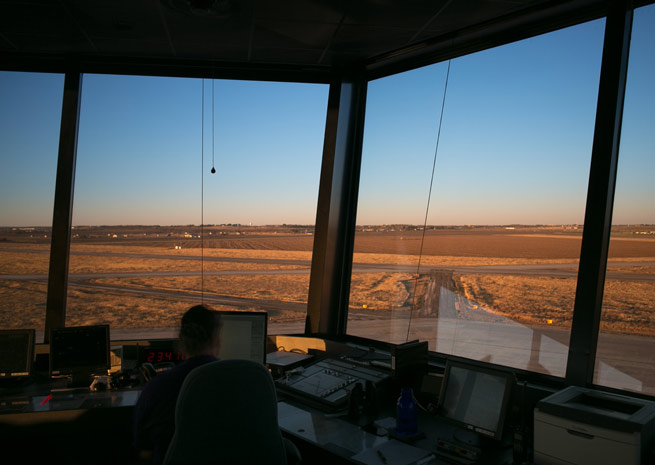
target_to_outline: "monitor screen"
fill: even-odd
[[[221,322],[220,341],[220,346],[218,358],[223,359],[246,359],[256,361],[265,364],[266,350],[267,322],[267,312],[249,312],[227,311],[218,311],[219,317]]]
[[[0,379],[26,377],[30,375],[34,353],[34,339],[35,331],[31,329],[23,330],[0,330]]]
[[[415,377],[421,378],[427,372],[428,366],[428,341],[419,342],[418,340],[394,346],[391,347],[391,367],[393,375],[401,379],[408,381]]]
[[[502,439],[503,427],[513,381],[512,373],[498,371],[457,362],[449,362],[446,367],[439,403],[438,411],[441,416],[467,429],[494,439]]]
[[[110,367],[109,348],[109,325],[95,325],[93,326],[83,326],[52,329],[50,333],[50,376],[98,374],[105,374]]]

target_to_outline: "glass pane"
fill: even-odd
[[[195,79],[89,75],[84,78],[75,196],[67,314],[67,325],[110,323],[113,339],[174,336],[182,313],[192,305],[202,302],[217,310],[264,310],[269,312],[269,333],[302,331],[304,327],[328,86],[296,84],[226,81],[215,81],[212,115],[212,81],[205,81],[203,126],[202,81]]]
[[[624,109],[608,266],[604,291],[603,306],[595,373],[595,383],[607,386],[655,395],[655,367],[651,359],[655,349],[655,183],[655,84],[655,56],[652,51],[655,40],[655,5],[635,9]]]
[[[0,184],[0,329],[36,329],[36,342],[43,342],[52,220],[64,79],[63,75],[10,72],[0,72],[0,155],[1,159]]]
[[[369,86],[348,327],[348,334],[398,343],[416,339],[428,340],[430,350],[560,376],[565,372],[593,134],[604,26],[603,21],[597,21],[452,60],[448,81],[438,150],[439,122],[448,64],[442,63],[372,82]]]

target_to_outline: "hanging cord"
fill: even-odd
[[[204,96],[205,78],[202,79],[201,106],[201,235],[200,233],[201,241],[201,303],[204,303]]]
[[[412,320],[413,312],[416,307],[417,291],[422,254],[430,205],[431,195],[433,184],[437,157],[444,111],[450,70],[451,60],[449,60],[448,64],[440,116],[438,128],[438,132],[434,154],[432,171],[425,216],[424,224],[420,246],[419,255],[416,274],[414,282],[414,292],[413,303],[410,312],[406,341],[408,343]]]
[[[215,175],[216,169],[215,171],[214,152],[214,130],[215,126],[214,121],[214,80],[212,77],[212,164],[211,173]]]

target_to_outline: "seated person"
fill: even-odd
[[[186,358],[184,362],[168,371],[157,375],[146,384],[135,407],[133,422],[133,431],[134,445],[140,452],[140,457],[145,459],[151,456],[153,464],[162,464],[174,432],[175,424],[174,419],[176,403],[180,389],[187,375],[195,368],[209,362],[216,361],[219,348],[220,321],[217,313],[202,305],[198,305],[191,308],[183,315],[179,337],[182,352]]]

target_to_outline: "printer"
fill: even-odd
[[[542,399],[537,403],[534,413],[534,465],[580,465],[587,464],[604,465],[639,465],[653,463],[653,438],[655,426],[655,402],[575,386],[571,386]]]

